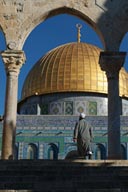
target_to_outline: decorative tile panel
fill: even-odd
[[[30,104],[32,105],[28,105],[26,109],[26,113],[29,114],[37,114],[37,104]]]
[[[88,111],[89,115],[97,115],[97,102],[91,101],[89,101],[88,106]]]
[[[86,113],[86,102],[84,101],[78,101],[76,102],[75,103],[75,110],[76,108],[75,113],[78,115],[83,112]]]
[[[58,115],[57,114],[59,115],[62,114],[62,103],[60,102],[53,102],[55,103],[50,103],[50,114],[54,115]]]
[[[41,104],[41,114],[48,114],[49,110],[48,112],[48,104]]]
[[[64,107],[65,115],[72,115],[73,113],[73,102],[71,101],[68,101],[64,102]]]

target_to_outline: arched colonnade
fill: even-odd
[[[5,108],[4,119],[3,131],[2,154],[2,159],[13,159],[14,155],[15,134],[16,130],[17,102],[18,78],[20,70],[26,59],[24,51],[22,49],[25,42],[27,38],[34,28],[38,25],[43,22],[47,19],[55,15],[63,13],[71,14],[80,18],[89,24],[96,32],[99,36],[104,46],[104,52],[101,52],[99,62],[101,69],[105,71],[107,76],[108,82],[108,159],[120,159],[121,155],[120,144],[120,118],[119,95],[119,72],[124,63],[126,54],[125,52],[119,52],[119,49],[121,41],[128,30],[128,23],[127,21],[128,17],[127,12],[128,8],[128,4],[127,0],[117,0],[116,2],[111,0],[102,0],[104,1],[96,0],[54,0],[42,0],[35,1],[31,0],[27,1],[15,2],[12,0],[0,0],[0,26],[5,36],[6,44],[6,49],[1,54],[5,67],[7,79],[6,88]]]

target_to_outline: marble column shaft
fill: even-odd
[[[1,53],[3,61],[5,65],[6,75],[7,78],[6,83],[6,89],[5,108],[4,118],[3,127],[2,146],[2,159],[14,159],[15,140],[16,130],[16,126],[17,108],[17,103],[18,85],[18,77],[20,69],[25,61],[25,56],[23,51],[13,50],[13,51],[8,50]]]
[[[121,109],[120,105],[119,88],[119,72],[124,63],[126,54],[125,52],[101,52],[99,61],[101,69],[106,72],[107,79],[108,83],[108,159],[121,159],[121,150],[120,131],[120,119]]]

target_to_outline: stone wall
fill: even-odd
[[[127,0],[118,0],[114,1],[102,0],[61,0],[40,0],[36,1],[30,0],[22,0],[18,1],[10,0],[0,0],[0,25],[2,30],[5,35],[7,47],[12,50],[21,50],[23,46],[26,39],[30,33],[35,27],[46,19],[50,17],[58,14],[65,13],[78,16],[90,25],[98,34],[102,40],[104,44],[106,49],[114,51],[114,50],[118,50],[120,45],[120,41],[124,36],[127,31],[128,27],[128,23],[127,21],[128,17],[127,10],[128,4]]]
[[[55,144],[59,148],[58,159],[64,159],[69,152],[73,150],[76,150],[76,146],[72,139],[73,135],[73,131],[75,126],[75,124],[79,117],[77,116],[70,116],[38,115],[40,116],[34,115],[20,115],[18,116],[17,117],[17,125],[16,144],[18,151],[17,158],[20,159],[26,159],[27,157],[27,150],[29,146],[29,144],[33,144],[37,146],[38,152],[38,158],[41,159],[48,159],[48,150],[51,142]],[[105,151],[106,156],[105,154],[104,160],[106,158],[107,152],[107,116],[86,116],[87,120],[92,124],[94,133],[93,147],[94,155],[93,159],[97,159],[96,156],[97,158],[96,152],[98,144],[102,144],[106,150]],[[125,158],[123,159],[128,159],[128,136],[127,138],[128,130],[128,117],[126,116],[121,116],[121,143],[125,152]],[[0,123],[0,147],[1,149],[2,139],[2,123]]]
[[[26,190],[28,189],[34,192],[93,192],[128,192],[128,161],[115,161],[109,160],[103,161],[83,160],[77,159],[73,161],[52,161],[38,160],[34,161],[28,160],[23,160],[15,161],[17,160],[0,161],[0,189]]]

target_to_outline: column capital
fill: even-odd
[[[1,53],[1,54],[3,61],[5,65],[5,68],[8,75],[10,72],[14,72],[18,74],[19,74],[20,69],[25,62],[26,58],[25,57],[24,51],[18,50],[7,50]]]
[[[120,70],[124,63],[126,55],[126,52],[118,52],[104,51],[106,52],[101,52],[100,55],[99,62],[101,69],[101,70],[106,71],[106,74],[108,78],[114,78],[118,75]]]

